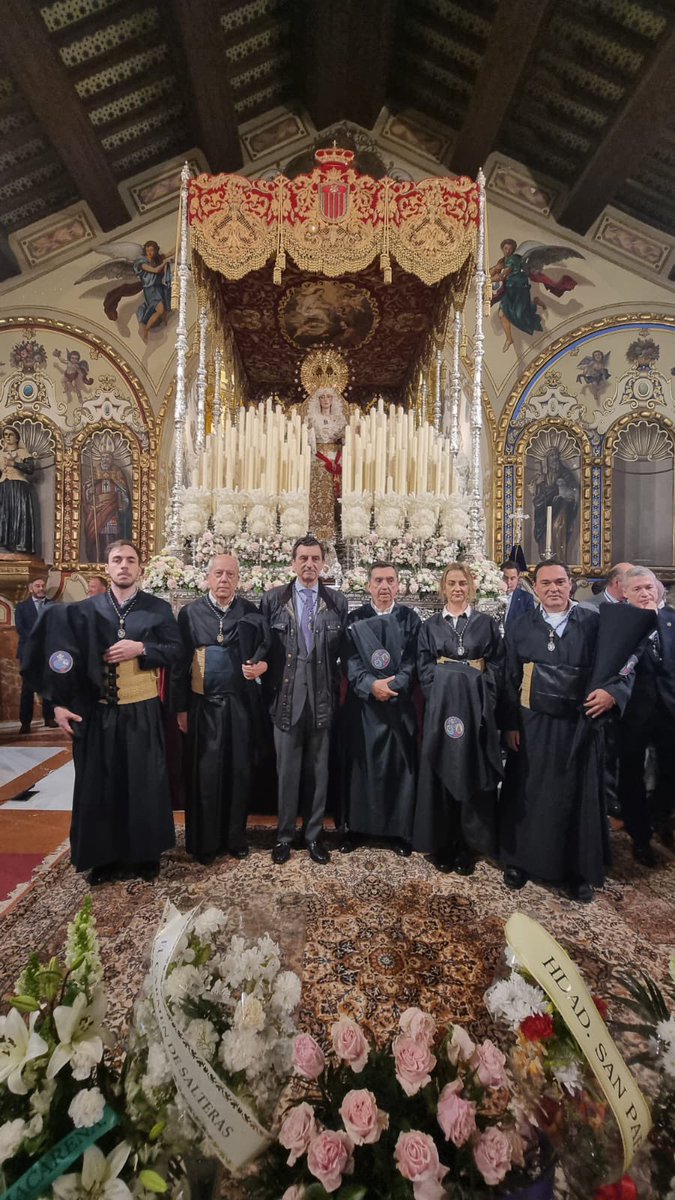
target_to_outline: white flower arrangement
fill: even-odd
[[[247,515],[247,529],[252,536],[262,539],[272,538],[275,534],[277,527],[277,500],[265,493],[260,489],[250,492],[251,507]]]
[[[184,536],[189,537],[198,536],[208,524],[211,514],[212,503],[211,492],[203,488],[187,487],[182,490],[181,497],[181,529]]]
[[[443,536],[450,541],[463,542],[467,539],[469,527],[468,498],[464,495],[455,494],[450,496],[442,503],[440,511],[440,529]]]
[[[144,569],[142,581],[142,589],[153,594],[170,595],[178,591],[186,591],[199,595],[204,589],[204,574],[199,568],[184,564],[181,560],[174,556],[166,554],[160,554],[150,559]]]
[[[375,518],[375,528],[379,537],[388,540],[392,540],[402,536],[405,526],[408,503],[408,497],[394,493],[379,494],[375,496],[374,508]]]
[[[487,600],[500,599],[505,593],[506,587],[500,571],[496,563],[486,558],[481,558],[466,562],[473,576],[476,587],[478,599]]]
[[[367,537],[370,531],[372,504],[370,496],[360,492],[344,494],[341,499],[341,516],[342,534],[345,539],[355,539]]]
[[[223,537],[235,537],[240,531],[243,520],[250,504],[248,494],[232,489],[219,488],[213,492],[213,528],[215,532]]]
[[[279,498],[279,525],[282,536],[293,539],[304,536],[309,527],[309,497],[307,492],[282,492]]]
[[[300,999],[300,979],[292,972],[282,969],[280,946],[266,934],[253,940],[231,932],[230,917],[213,906],[197,914],[182,937],[163,986],[164,1000],[185,1041],[263,1124],[268,1123],[292,1068],[292,1048],[296,1030],[294,1014]],[[161,1124],[160,1140],[173,1154],[197,1150],[210,1153],[202,1132],[184,1109],[166,1058],[154,1004],[151,978],[148,974],[134,1012],[124,1084],[127,1113],[135,1128],[147,1137]]]
[[[437,530],[440,502],[440,498],[430,493],[422,493],[407,498],[407,512],[409,531],[412,538],[419,541],[426,541],[434,537]]]

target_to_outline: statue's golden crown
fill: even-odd
[[[315,159],[319,165],[325,167],[335,165],[339,165],[345,167],[351,166],[355,157],[353,150],[339,148],[335,144],[331,147],[319,149],[315,152]]]

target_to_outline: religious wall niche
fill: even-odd
[[[13,419],[7,420],[2,425],[0,445],[0,551],[21,555],[35,555],[47,562],[53,562],[55,541],[54,515],[58,507],[56,462],[61,450],[61,437],[49,424],[37,419],[15,415]]]
[[[531,519],[525,521],[524,536],[527,562],[535,562],[543,558],[547,549],[568,564],[581,565],[581,539],[582,453],[578,440],[566,428],[539,426],[526,444],[524,467],[524,511]]]
[[[122,538],[134,539],[133,520],[133,494],[134,452],[128,439],[119,429],[102,429],[93,433],[82,445],[80,451],[80,515],[79,558],[81,563],[97,564],[106,561],[108,546]]]
[[[673,435],[657,419],[632,420],[618,432],[613,443],[611,504],[612,516],[612,560],[653,565],[671,565],[675,560],[673,521],[675,476]]]

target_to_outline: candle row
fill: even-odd
[[[283,492],[308,491],[312,458],[307,429],[296,409],[286,416],[280,405],[274,405],[271,398],[263,405],[252,405],[240,411],[238,421],[233,421],[229,412],[223,416],[213,432],[206,439],[205,447],[192,473],[192,485],[209,490],[220,488],[245,490],[260,489],[265,495],[276,496]]]
[[[345,493],[402,494],[431,493],[438,496],[450,494],[453,482],[453,458],[448,441],[426,422],[417,426],[415,413],[393,405],[386,410],[381,397],[377,405],[364,414],[352,412],[345,434],[343,461],[343,489]]]

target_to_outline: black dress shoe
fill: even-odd
[[[671,850],[675,847],[675,835],[673,829],[665,829],[660,831],[659,831],[657,835],[662,844],[667,848]]]
[[[277,842],[272,851],[272,861],[277,865],[282,865],[290,859],[291,853],[291,848],[289,842]]]
[[[31,726],[30,722],[26,723],[25,722],[21,724],[19,732],[22,735],[26,734],[30,734],[31,730]]]
[[[147,882],[153,882],[159,877],[160,871],[160,864],[159,860],[151,860],[145,862],[139,863],[136,868],[136,873],[139,878]]]
[[[54,729],[58,728],[58,723],[53,719],[48,719],[50,720],[45,720],[44,725],[47,728]]]
[[[448,858],[441,856],[434,856],[432,859],[433,864],[439,872],[447,874],[452,872],[453,868],[453,862]]]
[[[411,854],[411,845],[403,839],[394,839],[391,845],[392,852],[401,857],[409,857]]]
[[[116,877],[118,867],[116,863],[100,865],[92,869],[89,875],[89,883],[91,887],[99,886],[110,882]]]
[[[243,845],[229,850],[230,856],[238,860],[245,860],[249,855],[249,845]]]
[[[528,876],[527,872],[520,868],[512,866],[506,868],[503,874],[503,880],[506,886],[512,890],[520,890],[528,881]]]
[[[591,903],[594,897],[594,890],[591,884],[582,879],[578,879],[570,884],[569,893],[572,899],[580,903],[586,904]]]
[[[307,850],[312,860],[316,863],[322,865],[329,863],[330,859],[330,855],[328,851],[320,840],[316,840],[307,844]]]
[[[635,861],[641,865],[648,868],[654,868],[657,864],[657,860],[649,843],[644,844],[634,844],[633,849],[633,856]]]
[[[217,854],[213,853],[211,854],[203,854],[197,856],[197,860],[202,866],[207,867],[211,866],[215,861]]]
[[[354,834],[347,832],[344,837],[338,848],[340,854],[350,854],[358,848],[359,843]]]
[[[452,865],[453,872],[461,876],[469,876],[473,874],[475,870],[475,861],[468,851],[460,851],[456,856]]]

